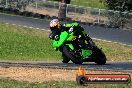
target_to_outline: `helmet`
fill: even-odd
[[[53,19],[52,21],[51,19],[50,26],[51,31],[54,30],[59,30],[60,26],[60,23],[58,19]]]

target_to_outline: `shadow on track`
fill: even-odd
[[[44,62],[0,62],[0,66],[5,67],[32,67],[47,68],[58,68],[62,69],[63,68],[72,70],[73,69],[78,69],[79,66],[81,66],[85,69],[87,70],[91,69],[95,70],[93,69],[97,70],[95,69],[100,70],[104,70],[102,69],[107,70],[122,70],[126,71],[128,70],[132,72],[132,62],[107,62],[107,64],[105,65],[98,65],[94,63],[85,63],[81,65],[70,63],[66,64],[59,62],[50,62],[52,63]]]

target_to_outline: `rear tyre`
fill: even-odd
[[[71,61],[76,64],[82,64],[83,62],[80,58],[76,58],[73,54],[72,55],[69,49],[68,51],[68,49],[65,45],[63,48],[63,53],[69,58],[70,58]]]
[[[94,62],[97,63],[99,65],[105,65],[106,63],[106,57],[101,57],[103,58],[96,58],[98,59]]]

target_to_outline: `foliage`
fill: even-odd
[[[111,24],[118,27],[123,27],[121,28],[125,27],[129,27],[129,25],[132,25],[130,22],[132,19],[132,17],[129,16],[129,13],[132,12],[132,0],[106,0],[107,5],[106,3],[106,5],[108,9],[118,11],[120,12],[114,12],[114,13],[112,16],[111,13],[108,17],[110,21],[110,25]],[[126,13],[121,13],[124,12]]]
[[[125,11],[131,11],[132,9],[132,0],[106,0],[107,6],[110,10],[116,10],[124,12]]]
[[[33,2],[33,0],[5,0],[1,0],[1,4],[6,5],[7,4],[8,6],[9,7],[14,8],[18,8],[20,10],[25,10],[27,5],[30,3],[28,2]],[[7,3],[5,2],[7,1]]]

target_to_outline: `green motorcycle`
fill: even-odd
[[[53,46],[56,50],[60,50],[60,52],[62,52],[63,61],[61,62],[66,63],[67,63],[71,60],[73,63],[78,64],[82,64],[84,62],[94,62],[100,65],[104,65],[106,62],[106,57],[104,53],[103,53],[101,49],[98,48],[90,37],[88,35],[89,39],[90,40],[82,39],[81,38],[81,37],[76,36],[74,32],[74,31],[69,29],[68,31],[64,31],[60,33],[60,36],[56,36],[56,37],[53,41]]]

